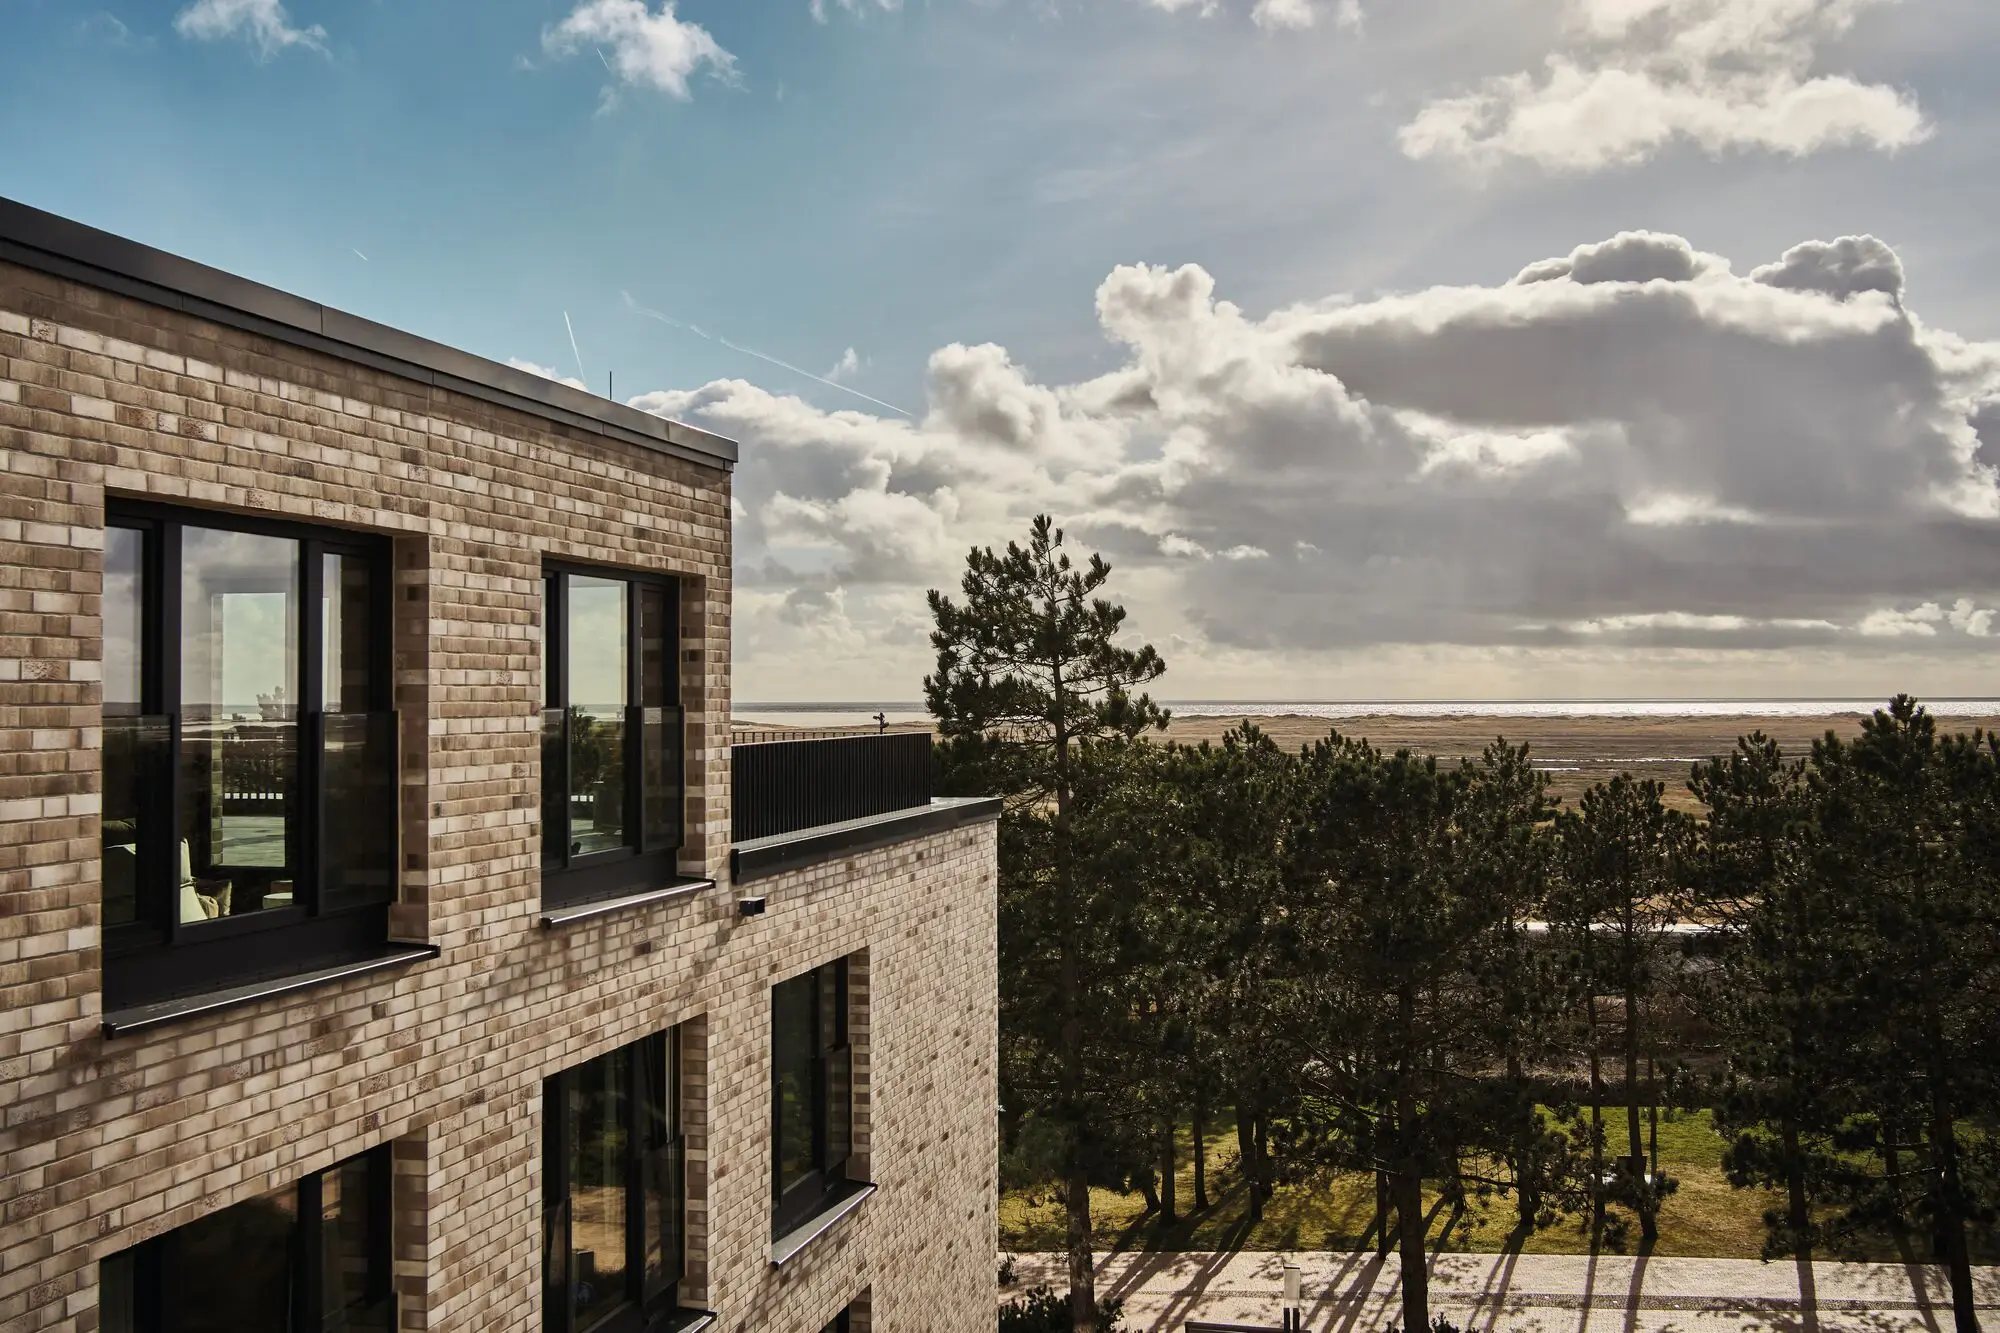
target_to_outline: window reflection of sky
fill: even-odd
[[[261,695],[297,704],[297,638],[298,544],[293,540],[189,526],[182,531],[183,705],[211,716],[258,718]]]
[[[622,707],[627,703],[626,586],[623,582],[573,575],[568,584],[568,645],[569,703],[587,708]]]

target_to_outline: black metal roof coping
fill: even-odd
[[[739,885],[841,856],[890,845],[900,841],[954,829],[966,824],[999,817],[1004,803],[997,797],[938,797],[924,805],[733,843],[730,854],[730,882]]]
[[[442,952],[438,945],[391,942],[371,957],[274,978],[255,981],[200,995],[143,1004],[102,1014],[102,1032],[107,1039],[131,1035],[171,1023],[197,1018],[357,977],[364,976],[438,958]]]
[[[249,332],[701,464],[732,469],[739,455],[732,440],[371,321],[0,196],[0,259],[215,323]]]

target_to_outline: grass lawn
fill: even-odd
[[[1279,1187],[1255,1227],[1245,1221],[1246,1194],[1238,1175],[1234,1123],[1208,1137],[1208,1170],[1211,1208],[1168,1228],[1145,1216],[1142,1196],[1101,1189],[1091,1191],[1094,1233],[1099,1250],[1350,1250],[1362,1247],[1373,1221],[1374,1187],[1371,1176],[1340,1175],[1310,1183]],[[1656,1255],[1757,1258],[1764,1238],[1762,1214],[1781,1201],[1771,1191],[1731,1189],[1719,1166],[1724,1145],[1705,1110],[1661,1119],[1659,1131],[1661,1170],[1681,1183],[1663,1205]],[[1001,1246],[1016,1252],[1059,1250],[1066,1246],[1064,1210],[1052,1190],[1008,1192],[1000,1201]],[[1454,1240],[1451,1247],[1492,1252],[1504,1249],[1514,1223],[1513,1200],[1496,1196],[1484,1202],[1473,1201],[1470,1230]],[[1521,1248],[1528,1253],[1585,1254],[1591,1249],[1588,1219],[1566,1218],[1528,1238]],[[1193,1202],[1191,1133],[1182,1127],[1177,1201],[1185,1214]],[[1614,1152],[1621,1141],[1622,1120],[1607,1122]],[[1630,1218],[1628,1248],[1637,1244],[1638,1223]]]

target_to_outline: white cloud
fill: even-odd
[[[2000,348],[1927,327],[1907,308],[1894,251],[1864,236],[1805,245],[1746,275],[1677,237],[1631,233],[1523,267],[1521,278],[1489,286],[1440,287],[1352,302],[1313,300],[1256,318],[1221,298],[1203,269],[1120,266],[1097,289],[1098,317],[1120,354],[1108,372],[1078,383],[1044,383],[997,345],[941,347],[929,360],[927,410],[918,421],[819,409],[733,379],[636,400],[740,440],[738,584],[761,595],[844,589],[846,623],[873,646],[876,675],[927,670],[922,589],[955,585],[966,546],[1018,539],[1032,513],[1053,512],[1079,547],[1106,553],[1136,633],[1162,643],[1179,634],[1179,670],[1221,684],[1280,662],[1319,681],[1331,661],[1395,675],[1376,691],[1434,677],[1447,657],[1529,694],[1540,677],[1587,661],[1602,673],[1768,672],[1811,659],[1825,672],[1899,651],[1970,666],[1999,617],[2000,537]],[[787,651],[774,619],[753,674],[768,697],[828,690],[808,654]]]
[[[1928,602],[1906,612],[1888,608],[1875,610],[1862,619],[1856,627],[1858,633],[1867,637],[1937,636],[1937,622],[1945,620],[1945,614],[1935,602]]]
[[[1273,32],[1297,32],[1315,27],[1323,15],[1330,10],[1336,27],[1351,32],[1360,32],[1365,20],[1361,0],[1253,0],[1249,12],[1251,20],[1257,27]],[[1205,19],[1221,13],[1221,0],[1146,0],[1155,8],[1171,13],[1187,11]],[[813,0],[816,15],[824,0]],[[840,0],[845,5],[852,5],[855,0]]]
[[[581,380],[571,376],[565,376],[558,370],[522,359],[509,357],[507,363],[510,367],[584,391],[586,386]]]
[[[1713,155],[1736,150],[1767,151],[1796,157],[1839,146],[1894,150],[1923,142],[1932,130],[1915,101],[1897,89],[1837,73],[1815,72],[1823,46],[1848,32],[1861,10],[1896,0],[1570,0],[1567,43],[1547,56],[1543,69],[1491,77],[1467,92],[1430,101],[1399,131],[1400,146],[1410,157],[1452,159],[1487,167],[1513,158],[1558,171],[1585,172],[1640,162],[1683,140]]]
[[[295,46],[324,51],[326,31],[317,24],[301,28],[293,24],[280,0],[197,0],[177,14],[174,27],[184,37],[207,41],[240,37],[254,43],[263,59]]]
[[[857,373],[861,366],[862,362],[855,349],[851,346],[845,349],[841,357],[822,377],[830,382],[839,383]]]
[[[894,12],[901,9],[901,0],[836,0],[838,7],[852,16],[862,17],[871,9],[887,12]],[[826,0],[809,0],[809,12],[814,21],[823,24],[829,20]]]
[[[583,0],[561,23],[543,33],[543,48],[552,55],[567,56],[595,47],[611,71],[624,84],[654,88],[684,101],[690,97],[689,76],[704,68],[724,81],[734,77],[735,59],[702,26],[676,17],[675,0],[661,0],[656,11],[643,0]]]

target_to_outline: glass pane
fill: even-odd
[[[398,792],[397,759],[399,744],[397,715],[393,713],[328,714],[324,717],[321,766],[325,828],[321,841],[324,876],[322,908],[326,910],[366,903],[391,901],[396,897]],[[266,895],[267,907],[276,895]]]
[[[289,1329],[296,1219],[296,1187],[230,1207],[169,1233],[161,1263],[166,1299],[175,1316],[174,1333],[243,1333]]]
[[[644,1240],[645,1291],[649,1298],[680,1278],[682,1267],[682,1149],[678,1134],[678,1095],[679,1029],[649,1038],[638,1046],[645,1101],[642,1110],[645,1197]]]
[[[574,857],[625,847],[625,716],[623,708],[597,708],[572,704],[568,714],[569,793],[567,799],[569,854]]]
[[[104,640],[103,655],[103,696],[106,714],[132,715],[141,711],[142,697],[143,568],[144,534],[134,529],[111,527],[106,529],[102,607]]]
[[[292,540],[188,526],[182,531],[181,834],[178,910],[183,923],[292,904],[298,824],[298,746],[299,548]]]
[[[572,575],[567,579],[565,666],[568,679],[569,733],[569,853],[575,857],[626,846],[626,809],[625,734],[628,670],[628,586],[624,581]]]
[[[569,1203],[565,1199],[544,1205],[544,1312],[556,1312],[562,1309],[563,1303],[571,1299],[570,1274]],[[545,1320],[545,1326],[551,1328],[561,1327],[551,1313]]]
[[[674,676],[675,662],[675,619],[672,615],[668,588],[649,584],[640,586],[640,654],[641,698],[637,701],[648,709],[664,707],[677,702],[678,693]]]
[[[542,819],[543,866],[561,866],[565,859],[567,836],[567,769],[565,731],[566,711],[560,707],[544,709],[542,715]]]
[[[100,1264],[100,1283],[98,1295],[99,1324],[97,1333],[137,1333],[134,1284],[134,1253],[128,1250],[108,1257]]]
[[[850,1047],[841,1046],[826,1056],[827,1118],[827,1168],[836,1175],[840,1174],[838,1169],[852,1153],[852,1055]]]
[[[626,1139],[628,1096],[625,1053],[619,1050],[574,1070],[571,1114],[575,1128],[570,1166],[571,1202],[572,1289],[577,1333],[583,1333],[625,1304],[628,1296],[626,1166],[630,1149]]]
[[[376,1198],[374,1164],[364,1157],[343,1163],[321,1175],[323,1328],[326,1333],[393,1333],[393,1300],[386,1281],[388,1240],[378,1224],[383,1200]]]
[[[323,558],[321,603],[323,644],[322,679],[323,710],[330,713],[361,713],[371,706],[371,648],[372,572],[367,561],[350,555],[326,554]]]
[[[777,1191],[780,1195],[812,1173],[815,1167],[813,1147],[814,1024],[813,1009],[815,974],[806,974],[773,988],[774,1129]]]
[[[641,711],[642,846],[649,851],[681,846],[682,774],[681,748],[682,732],[676,673],[677,622],[671,588],[651,584],[639,586]]]
[[[644,807],[643,845],[648,851],[678,848],[682,843],[682,711],[677,708],[650,708],[640,709]]]
[[[101,879],[105,926],[117,926],[145,918],[157,921],[157,897],[149,890],[144,914],[140,909],[140,884],[156,885],[160,851],[168,840],[171,815],[165,800],[171,769],[171,722],[166,716],[110,716],[107,709],[103,732],[102,858]]]

